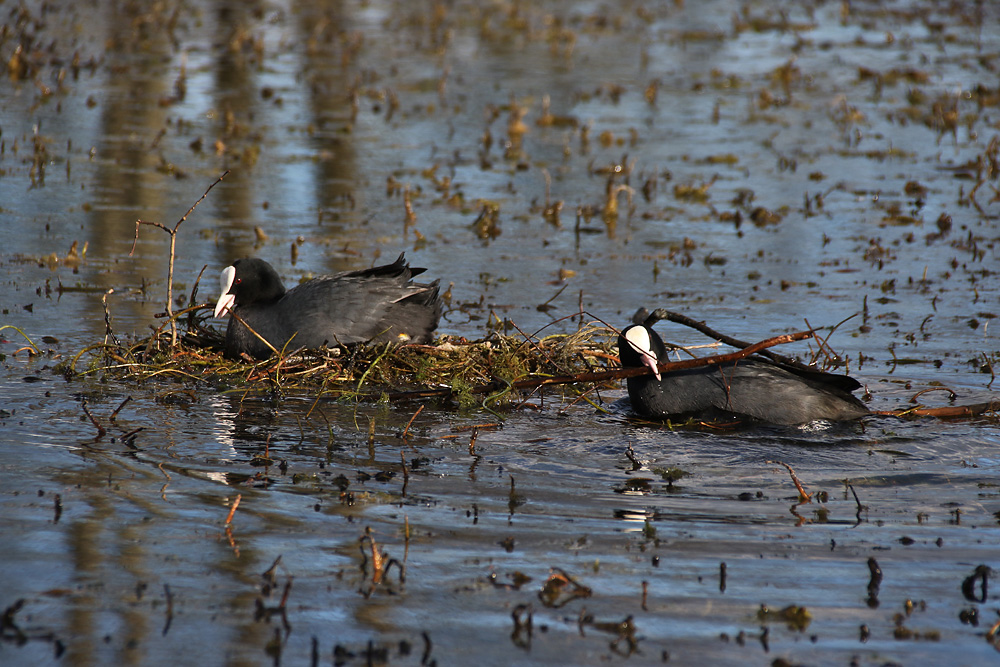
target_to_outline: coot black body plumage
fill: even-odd
[[[734,363],[628,378],[628,392],[633,409],[641,415],[655,419],[679,418],[726,419],[787,425],[804,424],[815,420],[844,421],[857,419],[871,413],[867,407],[851,393],[862,385],[849,376],[801,369],[758,358],[745,358]],[[624,367],[647,366],[656,370],[656,363],[668,362],[666,346],[655,331],[641,323],[625,328],[619,338],[619,355]]]
[[[286,291],[281,279],[271,265],[258,258],[239,259],[223,270],[221,278],[222,292],[215,310],[216,317],[232,312],[225,337],[225,354],[235,357],[245,353],[255,358],[266,359],[273,351],[253,333],[250,328],[277,350],[343,345],[368,342],[426,343],[430,341],[442,311],[438,280],[428,284],[413,283],[412,277],[426,271],[422,268],[410,268],[401,253],[396,262],[367,269],[317,277]]]

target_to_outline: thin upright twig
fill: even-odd
[[[194,210],[208,195],[211,190],[231,172],[227,170],[215,180],[206,190],[203,194],[175,224],[172,229],[159,222],[154,221],[136,220],[135,225],[135,234],[132,247],[129,254],[130,258],[134,253],[139,235],[140,225],[148,225],[158,227],[168,233],[170,237],[169,259],[168,264],[166,313],[171,327],[171,347],[175,347],[177,342],[177,330],[172,310],[173,304],[173,278],[177,231],[180,226]]]

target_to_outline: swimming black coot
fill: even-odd
[[[759,358],[746,358],[732,363],[659,374],[655,364],[669,361],[666,347],[655,331],[642,323],[624,328],[619,338],[619,354],[623,367],[649,366],[656,374],[627,378],[627,387],[633,409],[644,416],[657,419],[694,417],[699,418],[732,418],[790,425],[807,423],[816,420],[842,421],[856,419],[871,413],[851,392],[862,385],[848,376],[789,367]]]
[[[226,354],[234,357],[244,353],[263,360],[272,354],[271,349],[249,330],[248,325],[276,349],[316,348],[365,342],[398,342],[425,343],[429,341],[441,315],[438,280],[428,284],[413,283],[411,277],[426,271],[422,268],[411,268],[401,255],[392,264],[315,278],[286,291],[279,276],[270,264],[258,258],[239,259],[221,272],[222,293],[215,308],[216,318],[232,312],[224,341]]]

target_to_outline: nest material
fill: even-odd
[[[68,377],[98,375],[104,378],[139,381],[160,380],[206,384],[219,390],[252,393],[298,393],[316,397],[387,401],[438,397],[455,400],[462,406],[522,405],[543,388],[556,387],[562,397],[571,396],[593,403],[586,395],[597,387],[616,386],[622,378],[652,372],[646,368],[621,368],[616,349],[618,331],[604,324],[582,324],[577,332],[539,338],[521,333],[517,336],[494,333],[478,341],[442,335],[434,345],[390,345],[287,351],[264,361],[226,359],[223,354],[223,337],[217,330],[204,326],[204,318],[197,315],[206,306],[193,306],[172,316],[168,323],[186,314],[187,330],[176,345],[171,345],[172,336],[163,331],[167,323],[147,338],[122,344],[109,327],[105,341],[88,347],[56,368]],[[756,353],[786,359],[765,350],[773,345],[814,337],[815,331],[787,334],[751,344],[729,338],[679,314],[660,309],[651,314],[642,309],[635,315],[684,323],[730,345],[744,346],[740,351],[660,364],[660,372],[730,362]],[[911,406],[872,413],[908,417],[966,418],[998,414],[1000,400],[993,399],[980,404],[937,407]]]
[[[463,405],[479,404],[486,400],[523,400],[518,391],[512,391],[514,384],[537,379],[539,385],[552,376],[573,376],[618,368],[617,332],[603,325],[585,324],[575,333],[538,338],[495,333],[473,342],[461,337],[441,336],[434,345],[390,345],[341,347],[317,350],[291,350],[264,361],[227,359],[223,354],[223,339],[219,332],[195,320],[173,348],[168,333],[157,332],[146,338],[125,343],[111,337],[104,343],[90,346],[64,365],[63,372],[69,376],[94,375],[121,380],[144,381],[155,379],[206,384],[219,389],[246,392],[281,392],[372,400],[437,397],[451,398]],[[588,389],[563,385],[563,391],[576,395]]]

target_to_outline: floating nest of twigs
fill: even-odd
[[[462,406],[515,404],[526,401],[547,385],[559,386],[559,396],[586,397],[591,391],[610,384],[614,377],[599,381],[601,375],[618,368],[617,331],[604,325],[581,322],[576,332],[538,337],[521,334],[516,336],[495,332],[479,340],[443,335],[432,345],[363,345],[315,350],[294,350],[263,361],[226,358],[223,353],[223,333],[207,326],[200,306],[177,314],[188,322],[174,345],[164,327],[145,338],[122,342],[109,331],[105,341],[86,348],[59,368],[68,377],[99,376],[106,379],[142,382],[152,380],[202,384],[219,390],[251,394],[272,392],[373,401],[390,401],[439,397],[452,400]],[[575,377],[587,384],[575,387]]]
[[[261,361],[225,358],[222,333],[206,325],[208,305],[197,305],[172,315],[169,322],[187,324],[175,334],[166,332],[167,323],[147,337],[123,343],[109,327],[104,341],[86,348],[57,368],[68,378],[90,376],[134,382],[161,381],[207,385],[219,391],[248,395],[295,394],[319,398],[382,402],[437,398],[452,401],[462,407],[508,408],[528,405],[534,399],[544,402],[547,397],[585,401],[602,410],[589,396],[602,388],[618,388],[620,379],[649,372],[646,368],[621,368],[617,354],[617,330],[601,322],[584,323],[581,313],[577,332],[544,336],[495,332],[479,340],[443,335],[432,345],[362,345],[315,350],[295,350]],[[728,337],[682,315],[659,309],[652,314],[653,320],[666,319],[693,327],[718,341],[736,347],[738,351],[660,364],[660,372],[732,362],[757,353],[792,365],[802,363],[767,350],[771,346],[817,336],[815,331],[787,334],[751,344]],[[915,399],[910,407],[872,413],[896,416],[962,418],[998,414],[1000,401],[930,408],[918,405]]]

